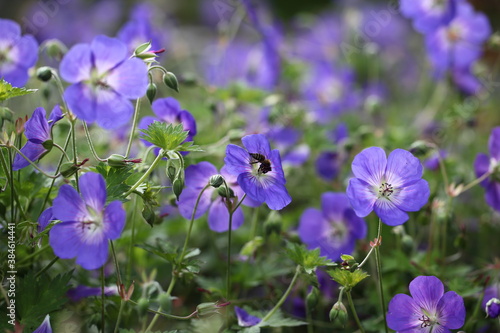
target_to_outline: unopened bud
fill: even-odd
[[[210,186],[214,187],[215,188],[219,188],[224,182],[224,178],[219,174],[211,176],[209,182]]]
[[[51,68],[47,66],[44,66],[37,69],[36,74],[37,78],[42,81],[45,82],[49,81],[52,77],[52,70]]]
[[[175,75],[176,74],[174,74],[170,72],[166,72],[163,76],[163,80],[165,84],[166,85],[177,92],[179,92],[178,85],[178,81]]]
[[[411,153],[417,157],[426,155],[432,148],[428,143],[422,140],[417,140],[410,145],[409,150]]]
[[[175,156],[174,157],[176,158],[168,158],[166,165],[166,173],[171,182],[173,183],[177,177],[178,169],[179,171],[182,167],[180,159]]]
[[[486,304],[486,311],[487,317],[493,318],[497,318],[500,314],[500,300],[496,298],[491,298]]]
[[[47,53],[52,58],[60,60],[65,55],[68,50],[68,48],[60,41],[56,39],[52,39],[45,42]]]
[[[80,167],[76,165],[72,162],[66,162],[61,165],[61,174],[64,178],[68,178],[75,174],[80,168]]]
[[[155,83],[151,82],[148,86],[147,88],[146,95],[150,103],[151,104],[152,104],[157,92],[157,87]]]
[[[220,314],[219,309],[226,306],[230,304],[229,302],[220,304],[217,302],[205,302],[207,303],[202,303],[197,306],[196,310],[198,317],[209,317],[215,314]]]
[[[348,317],[347,311],[344,305],[340,302],[336,302],[333,306],[330,311],[329,316],[331,322],[336,322],[343,326],[346,324]]]
[[[311,290],[306,297],[306,304],[309,311],[311,311],[315,308],[319,301],[319,289],[313,286]]]
[[[410,235],[404,234],[401,240],[402,242],[402,248],[405,253],[407,253],[407,254],[412,252],[414,247],[414,242],[413,238]]]
[[[138,46],[134,51],[134,55],[137,56],[141,54],[149,51],[151,47],[151,41],[144,43]]]
[[[145,298],[140,298],[137,303],[138,303],[137,310],[138,308],[139,316],[141,317],[145,315],[146,315],[149,305],[149,301]]]
[[[158,303],[159,303],[162,310],[166,313],[170,313],[171,312],[172,304],[172,300],[175,298],[173,298],[169,295],[166,293],[161,293],[158,297]]]
[[[226,188],[229,190],[229,197],[227,193],[228,193],[225,186],[222,186],[217,189],[218,193],[221,197],[228,198],[226,197],[233,198],[235,197],[234,192],[230,187]]]
[[[118,154],[113,154],[107,158],[107,162],[109,166],[114,167],[123,167],[129,164],[130,163],[140,163],[143,161],[140,159],[127,159],[123,156]]]
[[[281,232],[282,228],[282,221],[281,216],[277,211],[273,210],[271,210],[264,224],[265,235],[269,236],[275,232],[278,236]]]
[[[177,200],[179,200],[179,198],[182,192],[184,187],[184,183],[183,179],[178,178],[176,179],[175,179],[172,185],[174,194],[176,195]]]

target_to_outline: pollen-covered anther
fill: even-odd
[[[431,321],[429,317],[425,315],[421,315],[423,316],[417,320],[422,321],[422,324],[420,326],[421,328],[425,328],[426,327],[431,326]]]

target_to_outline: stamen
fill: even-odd
[[[429,317],[425,315],[421,315],[423,316],[417,320],[422,321],[422,323],[420,327],[423,328],[427,327],[432,325]]]
[[[380,196],[389,197],[394,191],[393,186],[390,184],[386,182],[385,182],[380,185],[378,193],[379,193],[379,198]]]

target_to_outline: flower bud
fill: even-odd
[[[177,92],[179,92],[178,87],[178,81],[175,75],[176,74],[174,74],[170,72],[166,72],[163,76],[163,80],[165,84],[165,85],[174,90]]]
[[[278,236],[281,232],[282,228],[282,221],[281,216],[277,211],[273,210],[271,210],[264,224],[265,235],[269,236],[275,232]]]
[[[44,66],[37,69],[36,74],[37,78],[42,81],[45,82],[49,81],[52,77],[52,70],[51,68],[47,66]]]
[[[401,239],[402,243],[402,248],[404,252],[408,254],[412,252],[414,247],[414,241],[413,239],[410,235],[404,234]]]
[[[170,313],[171,312],[172,304],[172,300],[175,299],[166,293],[161,293],[158,297],[158,303],[159,303],[162,310],[166,313]]]
[[[417,140],[410,145],[409,150],[411,153],[417,157],[426,155],[432,148],[428,143],[422,140]]]
[[[76,165],[72,162],[67,162],[62,164],[60,170],[61,170],[61,174],[64,178],[68,178],[70,177],[77,172],[80,168],[80,167]]]
[[[177,177],[178,170],[180,170],[182,166],[181,163],[180,159],[175,156],[177,158],[168,158],[166,165],[166,173],[171,182],[173,183]]]
[[[336,302],[333,306],[330,311],[329,316],[331,322],[337,322],[343,326],[346,324],[348,317],[347,311],[344,305],[340,302]]]
[[[230,304],[229,302],[220,304],[217,302],[205,302],[207,303],[202,303],[197,306],[196,310],[198,317],[207,317],[211,316],[215,314],[220,314],[219,309],[226,306]]]
[[[487,317],[493,318],[497,318],[500,314],[500,300],[496,298],[491,298],[486,304],[486,311]]]
[[[13,113],[9,108],[5,107],[0,107],[0,127],[2,127],[4,122],[7,121],[12,121],[13,117]]]
[[[146,95],[150,103],[151,104],[152,104],[157,92],[157,87],[155,83],[151,82],[148,86],[147,88]]]
[[[219,174],[211,176],[209,182],[210,186],[214,187],[215,188],[219,188],[224,182],[224,178]]]
[[[315,308],[319,301],[319,289],[313,286],[311,290],[306,297],[306,304],[309,311],[311,311]]]
[[[178,178],[174,180],[173,185],[173,191],[176,196],[176,197],[178,201],[181,194],[184,187],[184,180],[180,178]]]
[[[140,298],[138,301],[138,305],[137,307],[139,314],[141,317],[145,315],[146,315],[149,305],[149,301],[145,298]]]
[[[144,53],[149,51],[151,48],[151,41],[144,43],[138,46],[134,51],[134,55],[137,56]]]
[[[225,186],[220,186],[222,187],[218,187],[217,191],[220,196],[226,198],[228,197],[227,193],[226,188]],[[229,193],[229,198],[233,198],[235,197],[234,192],[230,187],[228,187]]]
[[[50,57],[61,60],[64,55],[65,55],[68,50],[66,46],[60,41],[56,39],[52,39],[45,42],[47,53]]]
[[[107,158],[107,162],[109,166],[114,167],[123,167],[129,164],[130,163],[140,163],[143,161],[140,159],[134,159],[130,160],[125,158],[126,157],[118,154],[113,154]]]

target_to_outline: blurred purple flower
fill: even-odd
[[[426,35],[426,48],[434,69],[435,75],[440,78],[448,68],[469,68],[471,64],[481,56],[482,50],[482,44],[488,39],[491,34],[491,28],[487,18],[484,14],[475,12],[471,4],[465,1],[457,1],[456,14],[447,24],[441,26],[434,31]]]
[[[50,317],[48,313],[45,317],[44,321],[42,323],[38,328],[33,331],[33,333],[52,333],[52,330],[50,322]]]
[[[280,154],[278,150],[271,150],[269,142],[265,136],[261,134],[254,134],[242,137],[242,142],[246,149],[229,143],[226,149],[226,157],[224,159],[228,173],[238,177],[237,181],[245,193],[252,199],[260,203],[265,202],[271,210],[281,210],[291,202],[291,198],[285,186],[286,182],[282,168]]]
[[[37,230],[39,233],[42,232],[51,221],[54,220],[53,212],[52,211],[52,207],[48,207],[50,208],[45,209],[40,215],[37,222],[38,222]]]
[[[406,150],[396,149],[387,158],[383,149],[378,147],[370,147],[357,154],[352,163],[352,171],[355,178],[350,178],[347,190],[347,195],[354,210],[359,217],[366,217],[373,209],[383,223],[392,226],[399,225],[407,221],[409,217],[406,211],[418,211],[427,203],[430,193],[428,182],[422,179],[423,167],[419,160]]]
[[[500,313],[500,285],[495,284],[490,286],[485,289],[484,296],[482,302],[482,307],[486,313],[488,318],[495,318],[499,317]]]
[[[423,162],[424,167],[427,169],[434,171],[438,170],[440,166],[439,160],[440,158],[444,160],[448,156],[448,152],[445,150],[439,150],[439,152],[435,152],[428,158]]]
[[[169,97],[165,98],[157,99],[152,103],[152,108],[157,117],[147,116],[142,118],[138,126],[139,129],[147,129],[149,125],[155,121],[164,122],[168,124],[182,124],[184,131],[188,131],[189,133],[185,141],[193,141],[194,136],[197,134],[197,128],[195,119],[189,111],[182,109],[179,102],[174,97]],[[144,140],[141,141],[147,146],[151,146],[152,144]]]
[[[466,94],[471,95],[476,95],[483,91],[484,87],[481,81],[471,72],[471,68],[470,67],[458,68],[453,68],[452,73],[452,77],[454,82],[459,89],[461,91]]]
[[[498,180],[498,171],[500,168],[500,127],[495,127],[492,131],[488,141],[488,145],[490,156],[483,153],[477,154],[474,164],[475,173],[478,178],[488,172],[492,172],[491,176],[480,183],[485,189],[485,200],[488,205],[497,211],[500,211],[500,183]]]
[[[333,151],[321,151],[318,156],[315,165],[316,171],[321,178],[327,181],[331,181],[335,179],[339,172],[346,159],[347,155],[345,152],[340,149]],[[348,128],[344,123],[340,123],[334,130],[328,132],[326,136],[335,144],[338,146],[342,144],[348,137]]]
[[[25,123],[25,134],[28,140],[25,145],[21,148],[21,152],[32,161],[34,162],[39,159],[53,147],[51,146],[52,140],[52,133],[51,133],[53,125],[58,121],[63,118],[63,115],[59,105],[55,105],[47,121],[46,116],[46,112],[44,108],[40,107],[34,110],[31,118]],[[25,158],[18,154],[16,154],[13,163],[13,170],[19,170],[31,164]]]
[[[351,207],[347,196],[343,193],[338,193],[328,192],[321,195],[321,210],[314,208],[308,208],[303,212],[298,229],[298,233],[301,240],[311,249],[319,248],[321,255],[333,260],[339,260],[341,254],[352,254],[355,247],[356,240],[364,238],[367,232],[366,224],[364,220],[356,215],[354,211]]]
[[[438,27],[449,22],[454,17],[457,3],[463,0],[431,0],[425,1],[405,0],[401,0],[400,5],[400,10],[404,17],[413,19],[413,26],[418,32],[426,34],[435,31]]]
[[[180,214],[187,219],[191,219],[196,202],[199,195],[202,190],[209,182],[211,176],[219,174],[218,170],[210,163],[204,161],[186,168],[185,173],[185,187],[179,198],[178,205]],[[208,187],[203,193],[201,197],[194,216],[195,220],[208,212],[208,224],[210,229],[217,232],[224,232],[228,230],[229,226],[229,214],[226,204],[227,198],[218,194],[216,189],[212,187]],[[221,174],[236,197],[242,198],[243,194],[242,190],[235,181],[235,177],[228,174],[223,167]],[[244,223],[244,216],[241,207],[238,207],[233,216],[232,225],[232,231],[237,229]],[[247,197],[242,204],[253,207],[260,205]],[[216,199],[212,199],[215,194]]]
[[[277,125],[279,126],[273,126],[267,131],[266,135],[269,139],[283,155],[282,161],[283,165],[289,164],[296,167],[301,165],[306,162],[310,154],[310,148],[305,144],[296,145],[302,135],[300,131],[294,127]]]
[[[77,287],[69,289],[67,293],[68,298],[73,302],[77,302],[82,299],[93,296],[101,296],[101,287],[91,287],[83,285],[78,285]],[[116,285],[107,287],[104,288],[104,292],[105,296],[110,296],[119,295],[117,286]]]
[[[52,209],[55,219],[62,221],[53,226],[49,233],[49,242],[56,255],[64,260],[76,257],[76,263],[88,270],[99,268],[106,262],[108,255],[108,242],[119,237],[125,225],[126,214],[120,201],[114,201],[105,206],[107,194],[105,181],[101,174],[88,172],[80,177],[79,184],[81,195],[70,185],[62,185],[57,196],[54,200]]]
[[[409,288],[412,297],[405,294],[397,294],[390,302],[388,307],[387,320],[388,327],[399,332],[449,332],[450,329],[460,329],[464,324],[466,312],[464,304],[463,298],[454,292],[450,291],[444,293],[444,287],[442,282],[435,276],[418,276],[410,283]]]
[[[0,31],[2,32],[0,36],[0,79],[3,79],[12,85],[18,87],[24,86],[27,82],[29,78],[28,69],[36,64],[38,57],[38,44],[33,36],[29,35],[21,36],[21,26],[12,20],[4,19],[0,19]]]
[[[247,327],[254,326],[260,323],[262,319],[252,315],[251,316],[248,312],[241,308],[237,306],[234,307],[234,308],[236,316],[238,321],[238,325],[242,327]]]
[[[72,84],[64,91],[64,97],[70,109],[76,116],[85,121],[91,123],[95,121],[102,127],[108,129],[116,128],[127,122],[133,113],[134,108],[130,100],[140,98],[145,94],[148,83],[147,68],[143,61],[137,58],[130,58],[126,45],[120,40],[101,35],[94,38],[91,44],[78,44],[72,47],[62,60],[60,67],[61,77]]]

